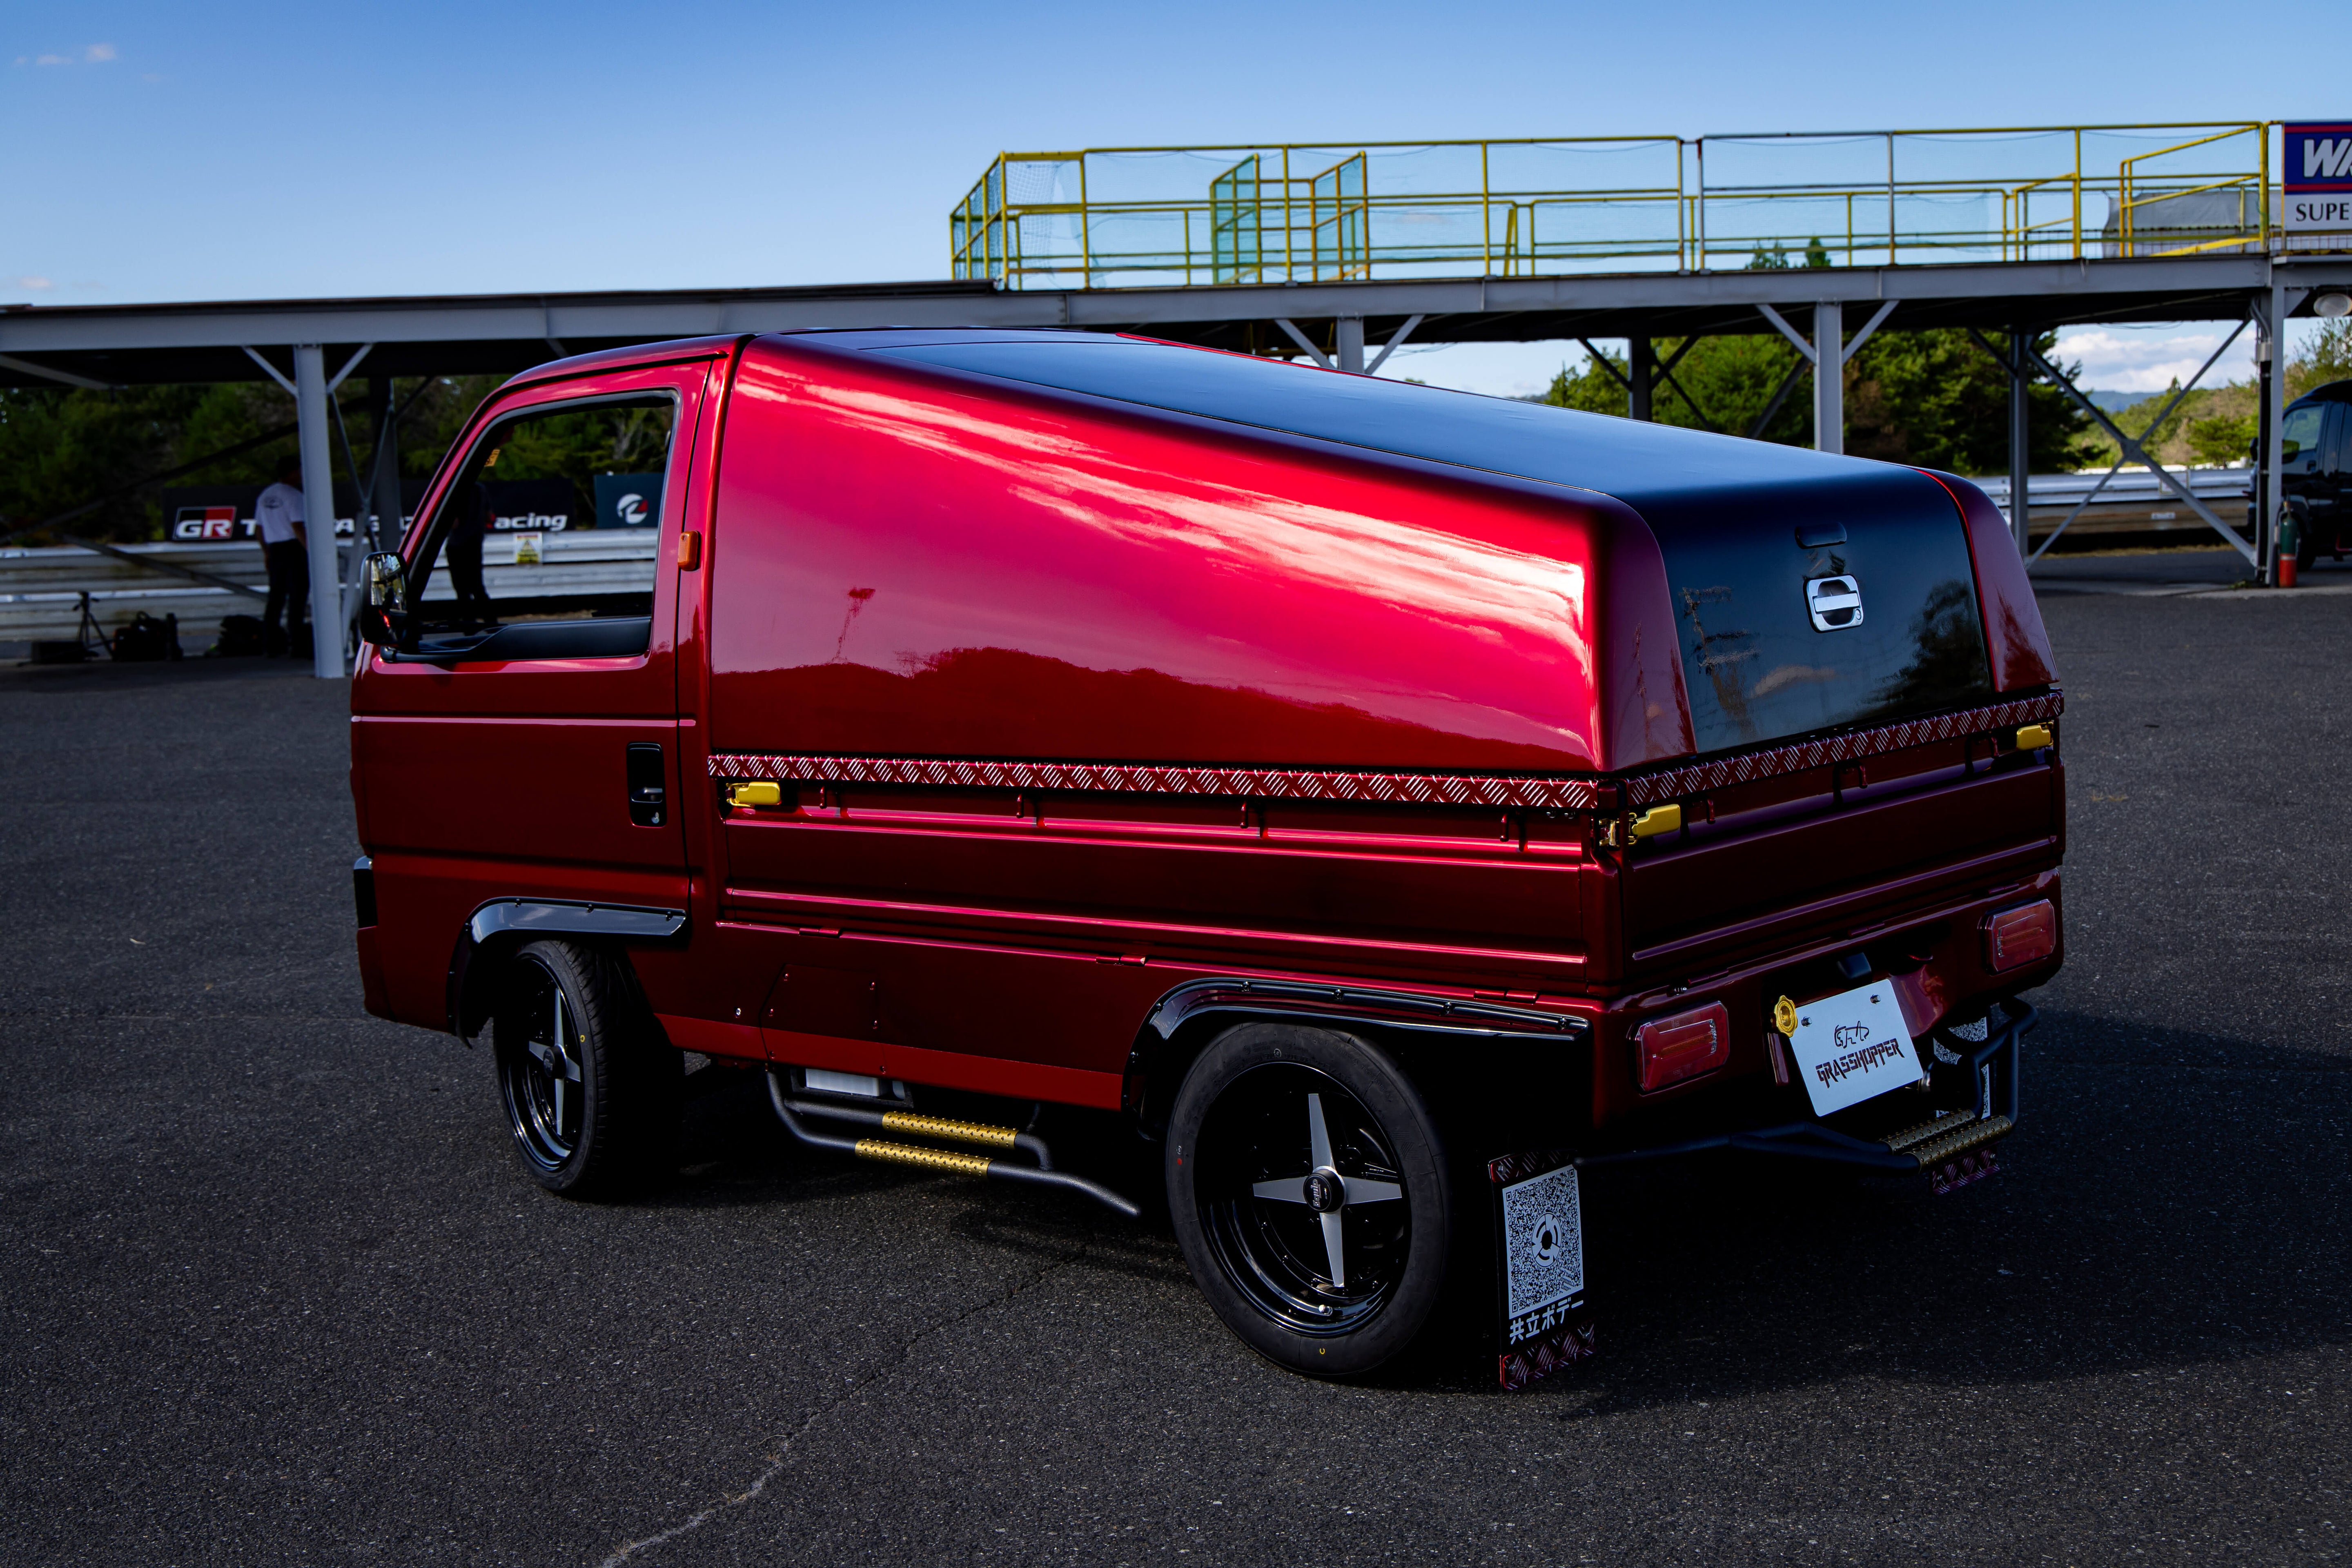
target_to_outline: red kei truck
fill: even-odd
[[[1974,486],[1952,476],[1117,335],[899,329],[685,341],[558,361],[510,382],[473,416],[397,553],[371,557],[363,665],[352,686],[358,948],[371,1012],[471,1039],[487,1029],[516,1150],[543,1187],[584,1195],[656,1172],[674,1150],[685,1052],[757,1070],[793,1137],[875,1160],[1075,1190],[1132,1215],[1129,1198],[1056,1165],[1040,1131],[1096,1111],[1160,1142],[1173,1232],[1213,1308],[1242,1340],[1286,1368],[1342,1377],[1384,1363],[1474,1297],[1491,1303],[1498,1377],[1514,1384],[1591,1349],[1578,1172],[1601,1163],[1730,1148],[1968,1182],[2015,1122],[2021,992],[2057,972],[2063,810],[2053,660],[2004,521]]]

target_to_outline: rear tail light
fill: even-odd
[[[1986,964],[1989,970],[1998,973],[2049,956],[2056,951],[2059,921],[2053,903],[2047,900],[1988,916],[1983,927]]]
[[[1729,1056],[1729,1027],[1727,1009],[1721,1003],[1713,1004],[1643,1024],[1634,1034],[1642,1091],[1648,1092],[1716,1070],[1726,1065]]]

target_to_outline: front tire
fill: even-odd
[[[1189,1070],[1171,1110],[1166,1160],[1167,1190],[1177,1238],[1196,1281],[1224,1324],[1259,1353],[1291,1371],[1335,1379],[1367,1373],[1404,1352],[1431,1322],[1444,1297],[1455,1243],[1454,1198],[1443,1143],[1425,1101],[1395,1061],[1363,1039],[1329,1030],[1257,1022],[1235,1026],[1212,1043]]]
[[[492,1045],[502,1103],[518,1157],[531,1178],[549,1191],[577,1197],[608,1197],[656,1181],[675,1154],[681,1109],[684,1058],[666,1042],[623,965],[594,949],[559,941],[541,941],[520,949],[504,972],[492,1024]]]

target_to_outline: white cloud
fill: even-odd
[[[2133,392],[2162,390],[2177,379],[2186,384],[2230,334],[2225,328],[2168,325],[2146,328],[2130,327],[2061,329],[2056,360],[2081,363],[2077,384],[2086,388]],[[2252,374],[2252,332],[2243,332],[2200,384],[2213,386]]]
[[[13,280],[16,286],[32,290],[47,290],[56,287],[50,279],[36,275],[19,276]]]
[[[45,53],[32,58],[30,63],[41,67],[70,66],[79,63],[100,64],[114,62],[120,58],[116,45],[107,42],[88,45],[79,57],[70,54]],[[20,66],[27,63],[27,58],[19,56],[14,63]]]

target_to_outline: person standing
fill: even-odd
[[[282,657],[291,650],[298,652],[306,616],[309,585],[304,500],[299,457],[289,457],[278,467],[277,481],[263,489],[256,504],[256,520],[264,554],[268,581],[264,622],[265,655],[271,658]]]

